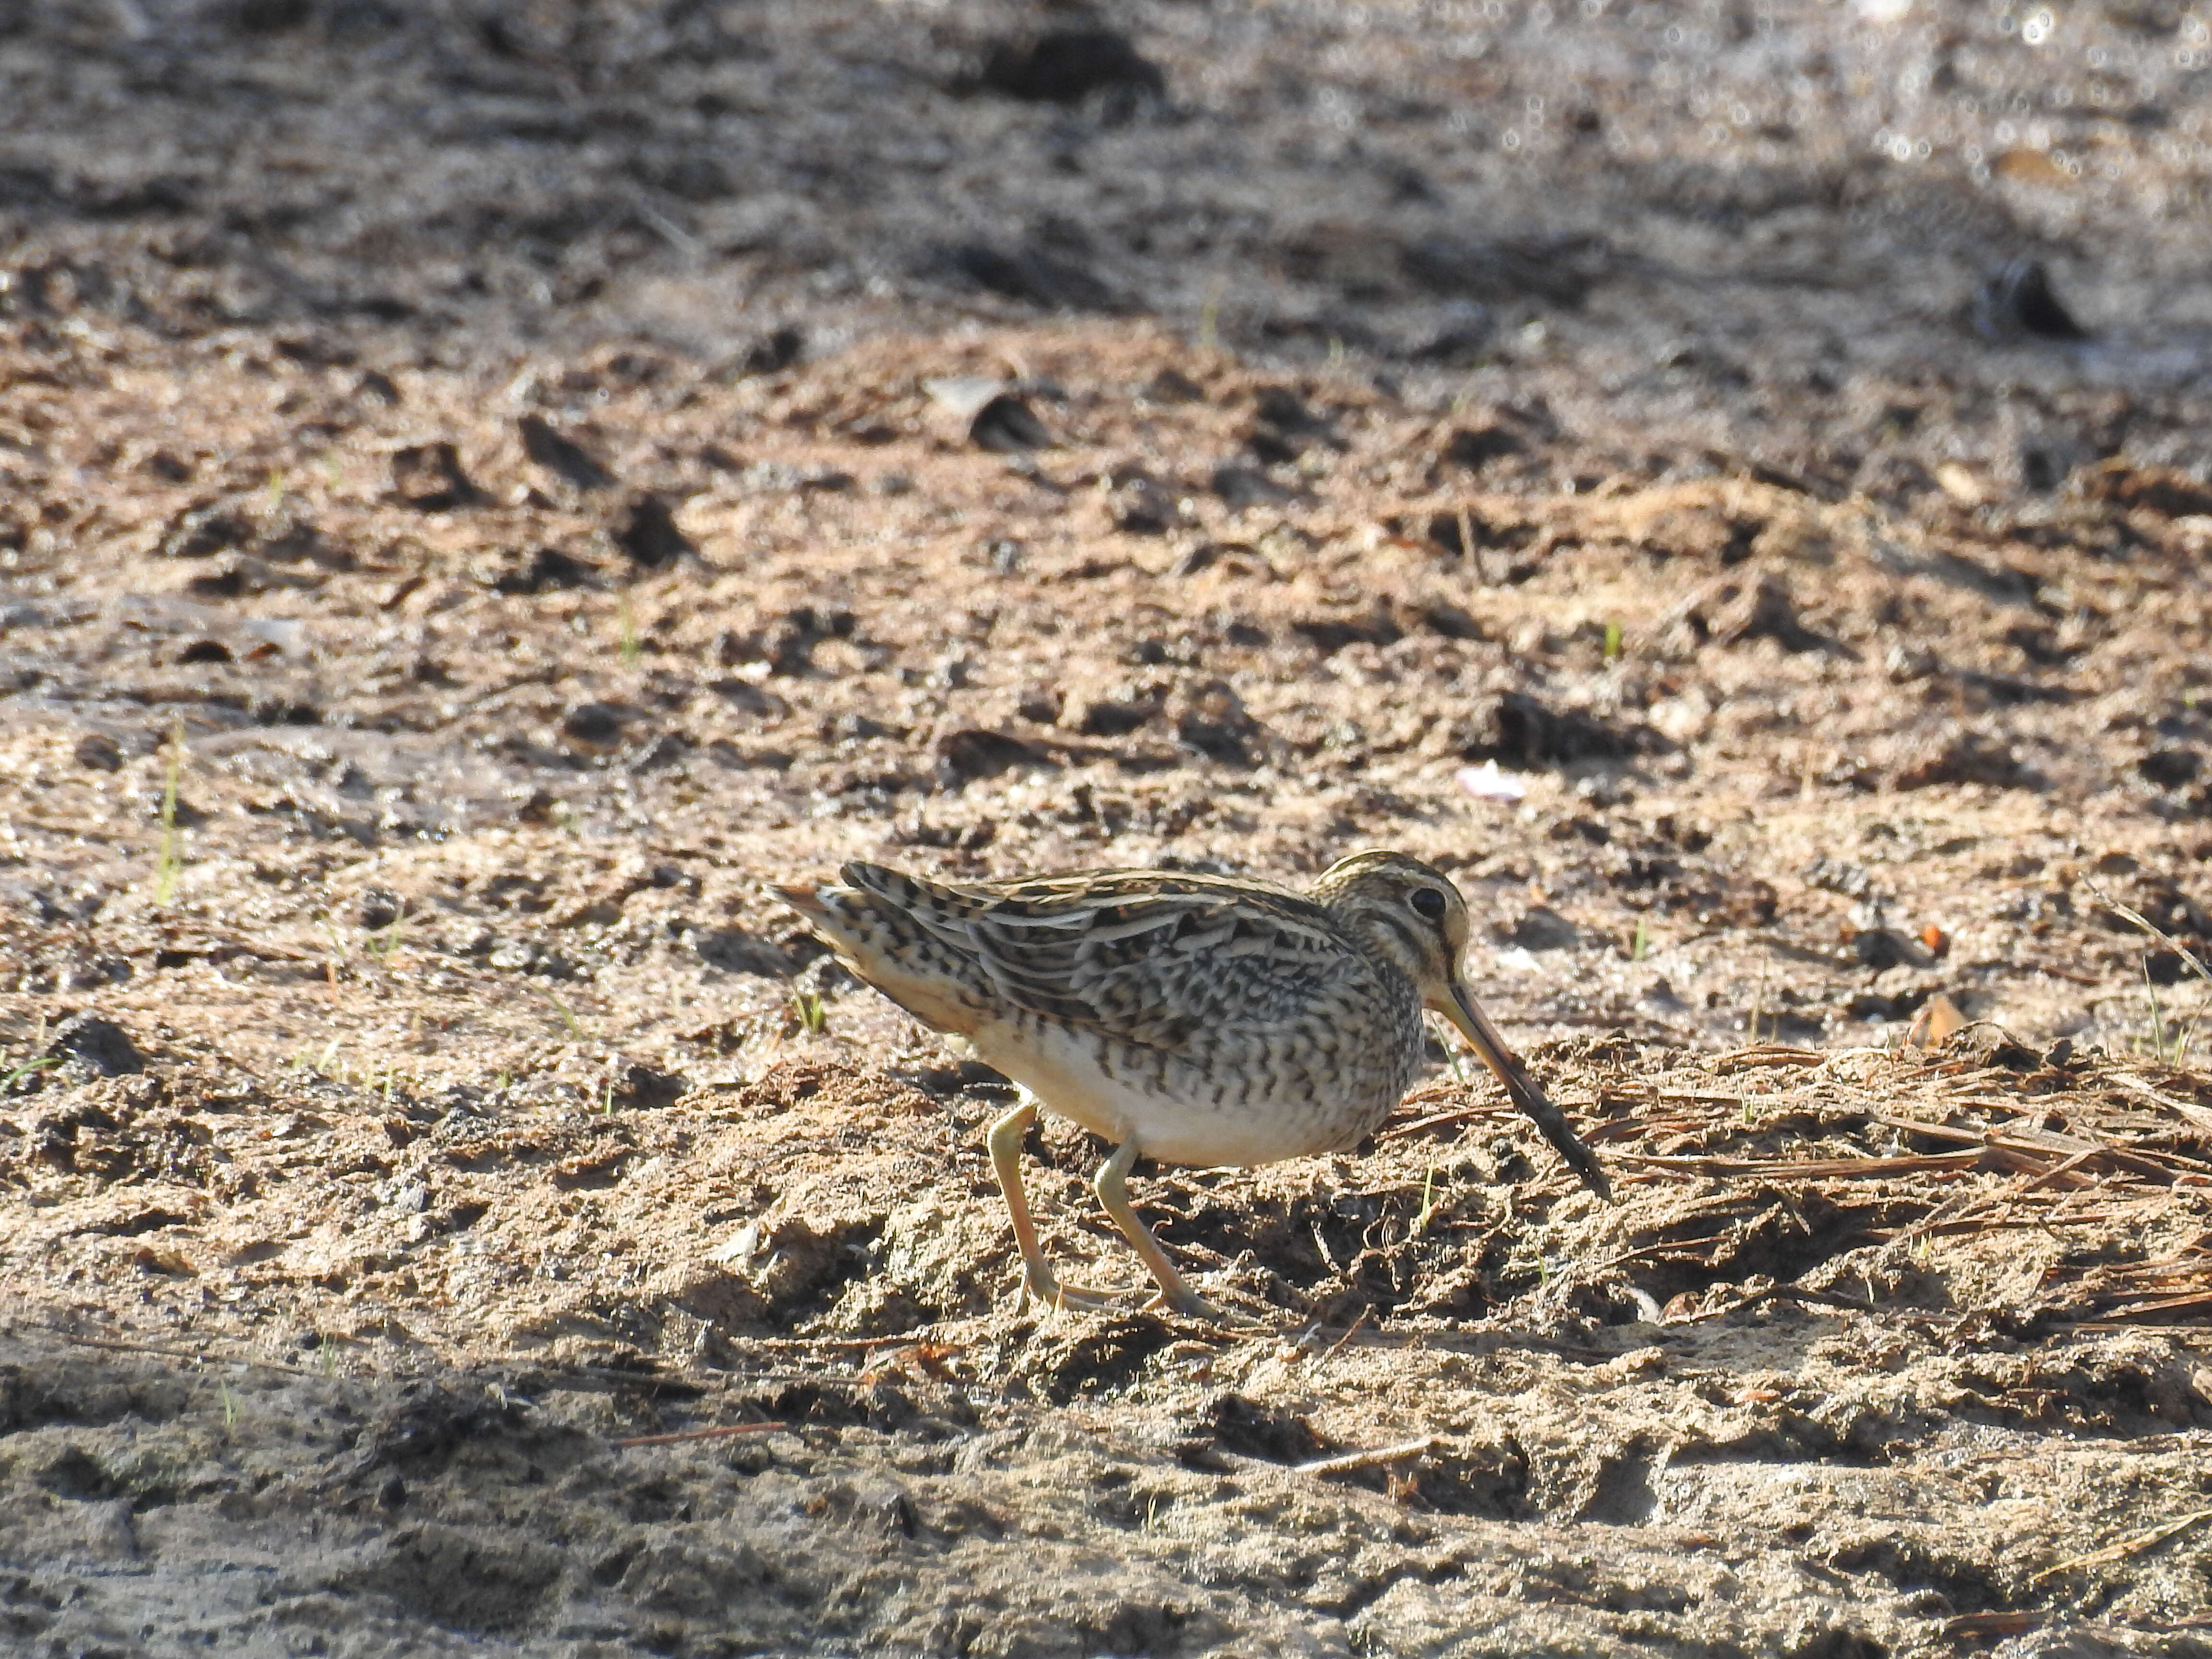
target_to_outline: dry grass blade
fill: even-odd
[[[1701,1237],[1664,1241],[1619,1254],[1607,1260],[1603,1266],[1608,1271],[1633,1262],[1647,1261],[1688,1260],[1702,1261],[1708,1259],[1705,1253],[1726,1243],[1728,1236],[1725,1232]]]
[[[2081,1165],[2090,1160],[2094,1153],[2085,1151],[2072,1155],[2047,1171],[2022,1182],[2000,1200],[2004,1201],[2036,1193],[2049,1186],[2059,1184],[2063,1179],[2073,1176]]]
[[[1723,1317],[1770,1300],[1785,1300],[1861,1314],[1872,1313],[1877,1309],[1875,1303],[1811,1287],[1789,1284],[1772,1284],[1711,1307],[1665,1320],[1664,1323],[1674,1325],[1701,1322]]]
[[[2212,1133],[2212,1110],[2179,1099],[2153,1086],[2147,1081],[2129,1073],[2113,1069],[2105,1073],[2109,1080],[2173,1112],[2200,1129]]]
[[[2201,1509],[2131,1535],[2105,1548],[2056,1565],[2036,1574],[2028,1582],[2030,1589],[2037,1588],[2054,1578],[2078,1570],[2115,1563],[2143,1553],[2208,1519],[2212,1519],[2212,1508]]]
[[[861,1350],[911,1346],[937,1340],[954,1321],[939,1324],[923,1325],[897,1334],[857,1338],[841,1338],[821,1335],[800,1337],[775,1337],[746,1336],[732,1339],[733,1342],[747,1348],[793,1348],[807,1350],[828,1347]]]
[[[648,1447],[789,1429],[790,1424],[780,1421],[763,1421],[647,1436],[631,1437],[612,1440],[608,1443],[617,1448]]]
[[[1614,1155],[1621,1161],[1680,1173],[1800,1180],[1876,1178],[1884,1176],[1971,1170],[1985,1161],[1986,1151],[1962,1152],[1826,1159],[1749,1159],[1714,1157],[1674,1157],[1622,1152]]]
[[[2207,984],[2212,984],[2212,970],[2185,945],[2131,907],[2114,899],[2096,883],[2085,878],[2083,883],[2105,907],[2177,953]]]
[[[2046,1188],[2057,1184],[2053,1177],[2074,1173],[2066,1164],[2016,1181],[2012,1186],[1995,1192],[1962,1193],[1938,1205],[1920,1220],[1893,1235],[1899,1240],[1969,1235],[2014,1225],[2033,1225],[2046,1229],[2059,1225],[2103,1224],[2116,1219],[2110,1211],[2054,1212],[2051,1203],[2027,1206],[2031,1213],[2019,1213],[2015,1207],[2022,1199],[2045,1195]]]
[[[2164,945],[2191,968],[2209,989],[2185,1027],[2177,1024],[2171,1054],[2166,1051],[2164,1017],[2161,1013],[2148,957],[2143,963],[2144,989],[2148,997],[2153,1052],[2159,1060],[2182,1062],[2206,1012],[2212,1007],[2212,972],[2191,948],[2138,911],[2114,899],[2093,880],[2085,884],[2102,905]]]
[[[1600,1121],[1583,1129],[1583,1139],[1594,1145],[1641,1136],[1647,1137],[1656,1131],[1663,1130],[1666,1126],[1638,1121],[1632,1118],[1620,1118]]]
[[[51,1325],[29,1326],[74,1345],[112,1352],[139,1353],[184,1361],[195,1364],[238,1364],[307,1377],[316,1375],[309,1370],[252,1356],[221,1354],[137,1341],[97,1338],[75,1333]]]
[[[2046,1158],[2055,1155],[2067,1161],[2059,1169],[2081,1160],[2101,1160],[2166,1185],[2172,1182],[2174,1164],[2187,1170],[2193,1161],[2170,1155],[2121,1148],[2102,1140],[2019,1124],[1992,1129],[1931,1122],[1913,1118],[1881,1115],[1874,1120],[1884,1125],[1935,1139],[1978,1145],[2010,1158]]]
[[[2200,1249],[2182,1255],[2130,1262],[2109,1263],[2082,1269],[2054,1271],[2045,1277],[2045,1290],[2063,1292],[2068,1304],[2100,1320],[2114,1324],[2164,1323],[2175,1319],[2212,1313],[2212,1252]]]
[[[1900,1231],[1893,1235],[1869,1231],[1870,1239],[1967,1237],[2014,1228],[2033,1228],[2048,1233],[2061,1226],[2088,1226],[2110,1224],[2115,1218],[2106,1212],[2055,1212],[2032,1208],[2008,1214],[1996,1209],[1989,1213],[1964,1216],[1934,1224],[1923,1224],[1917,1232]]]
[[[1479,1118],[1504,1118],[1514,1115],[1509,1109],[1477,1105],[1468,1105],[1417,1119],[1407,1123],[1393,1125],[1379,1132],[1375,1138],[1378,1143],[1385,1143]]]
[[[2166,1323],[2164,1316],[2185,1313],[2212,1313],[2212,1290],[2202,1292],[2171,1297],[2107,1310],[2103,1316],[2106,1320],[2116,1322],[2133,1322],[2142,1321]]]
[[[1757,1044],[1716,1056],[1707,1062],[1708,1069],[1717,1074],[1757,1067],[1789,1066],[1808,1068],[1821,1066],[1832,1057],[1826,1051],[1773,1044]]]
[[[1987,1144],[1982,1155],[1984,1161],[1992,1167],[2033,1178],[2038,1182],[2075,1191],[2097,1186],[2098,1177],[2078,1170],[2068,1171],[2063,1163],[2055,1164],[2036,1152],[1993,1141]]]
[[[2048,1621],[2049,1614],[2023,1610],[2005,1610],[1957,1615],[1944,1621],[1942,1633],[1955,1641],[1978,1641],[2025,1633],[2037,1629]]]

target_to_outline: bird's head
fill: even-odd
[[[1460,981],[1460,962],[1470,933],[1468,906],[1450,879],[1434,867],[1403,854],[1378,850],[1357,853],[1332,864],[1316,884],[1311,896],[1331,911],[1340,924],[1406,975],[1419,993],[1424,1005],[1460,1024],[1459,1006],[1468,1000]]]
[[[1442,1015],[1463,1036],[1505,1088],[1516,1107],[1531,1119],[1583,1182],[1601,1196],[1610,1197],[1609,1183],[1588,1147],[1528,1075],[1525,1067],[1464,987],[1461,963],[1471,933],[1468,907],[1452,881],[1435,867],[1399,852],[1376,850],[1354,854],[1330,866],[1310,892],[1344,927],[1402,972],[1416,988],[1424,1006]]]

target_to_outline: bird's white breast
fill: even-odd
[[[1332,1150],[1357,1139],[1395,1099],[1363,1103],[1323,1097],[1297,1077],[1239,1077],[1232,1087],[1212,1087],[1179,1061],[1156,1067],[1144,1055],[1087,1032],[1039,1021],[1023,1030],[993,1024],[972,1033],[975,1048],[985,1061],[1029,1089],[1044,1105],[1119,1146],[1133,1137],[1142,1156],[1190,1166],[1249,1166]]]

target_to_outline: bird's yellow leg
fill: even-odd
[[[1161,1302],[1176,1312],[1224,1325],[1244,1325],[1252,1322],[1216,1308],[1192,1290],[1132,1206],[1126,1193],[1126,1178],[1139,1153],[1133,1139],[1124,1143],[1097,1172],[1092,1186],[1099,1201],[1159,1285]]]
[[[1019,1164],[1022,1142],[1036,1114],[1036,1101],[1027,1098],[992,1123],[986,1138],[994,1169],[1007,1207],[1024,1265],[1023,1294],[1035,1297],[1048,1307],[1066,1305],[1086,1310],[1111,1306],[1109,1300],[1097,1292],[1060,1282],[1042,1253],[1027,1202]]]

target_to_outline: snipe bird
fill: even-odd
[[[1189,1315],[1220,1317],[1188,1284],[1129,1203],[1125,1179],[1139,1157],[1195,1166],[1246,1166],[1352,1147],[1372,1133],[1402,1097],[1420,1065],[1425,1007],[1454,1024],[1585,1185],[1609,1198],[1609,1185],[1596,1160],[1467,991],[1459,968],[1470,929],[1465,901],[1443,873],[1402,853],[1367,850],[1337,861],[1304,894],[1265,880],[1145,869],[1115,869],[968,884],[938,883],[860,861],[843,866],[841,883],[775,890],[850,969],[927,1025],[968,1038],[978,1057],[1024,1087],[1024,1099],[991,1125],[987,1142],[1024,1265],[1024,1288],[1049,1304],[1104,1305],[1099,1296],[1060,1282],[1039,1247],[1018,1169],[1021,1142],[1041,1103],[1115,1146],[1092,1183],[1099,1201],[1156,1279],[1166,1306]]]

